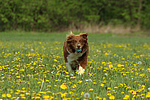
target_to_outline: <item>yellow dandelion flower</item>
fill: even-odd
[[[122,58],[122,60],[125,60],[125,58]]]
[[[103,100],[106,100],[106,98],[103,98]]]
[[[106,80],[104,80],[103,83],[106,83]]]
[[[113,68],[113,65],[111,64],[109,64],[109,69]]]
[[[106,52],[105,55],[106,56],[110,55]]]
[[[55,62],[57,62],[57,59],[54,59]]]
[[[132,94],[135,95],[136,95],[136,91],[132,91]]]
[[[147,71],[150,72],[150,68],[147,68]]]
[[[150,93],[149,91],[146,95],[146,98],[150,98]]]
[[[106,62],[102,61],[101,62],[102,64],[106,64]]]
[[[107,94],[109,96],[112,94],[108,91]]]
[[[40,96],[36,96],[35,99],[40,99]]]
[[[32,65],[30,68],[31,70],[35,68],[33,67]]]
[[[44,100],[45,99],[47,99],[51,96],[47,95],[43,95]]]
[[[26,99],[26,97],[21,97],[22,99]]]
[[[71,100],[71,98],[64,98],[61,100]],[[76,100],[78,100],[77,97]]]
[[[96,99],[101,100],[103,99],[98,96],[96,96]]]
[[[41,84],[41,82],[36,82],[39,84]]]
[[[110,95],[109,99],[112,100],[116,99],[115,98],[115,96],[114,95]]]
[[[66,91],[65,93],[61,93],[61,97],[64,98],[65,98],[68,93]]]
[[[81,96],[85,95],[84,94],[83,90],[81,93]]]
[[[2,97],[6,97],[6,94],[2,94]]]
[[[145,87],[145,85],[142,85],[143,90]]]
[[[124,65],[120,64],[116,65],[119,67],[124,67]]]
[[[7,98],[8,96],[10,99],[11,95],[12,94],[7,94]]]
[[[24,71],[26,69],[20,69],[20,71]]]
[[[77,82],[78,84],[83,82],[81,80]]]
[[[117,89],[119,87],[115,86],[114,89]]]
[[[104,84],[102,83],[99,85],[102,87],[104,87]]]
[[[75,83],[72,87],[72,88],[76,88],[77,85]]]
[[[26,92],[26,90],[22,90],[19,92],[24,93]]]
[[[109,88],[108,86],[107,90],[111,90],[110,86]]]
[[[60,88],[63,89],[68,89],[66,83],[62,83],[64,84],[60,85]]]
[[[15,76],[18,78],[20,78],[20,76]]]
[[[30,95],[29,91],[28,93],[27,91],[26,95]]]
[[[21,97],[24,97],[26,95],[24,94],[20,94]]]
[[[98,84],[95,82],[93,82],[93,84]]]
[[[88,61],[88,63],[92,63],[94,61]]]
[[[67,78],[71,76],[67,75],[66,75]]]
[[[94,90],[92,88],[88,90],[90,91],[90,92]]]
[[[122,99],[124,100],[128,100],[129,99],[129,95],[124,95],[126,96]]]

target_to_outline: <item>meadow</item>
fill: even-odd
[[[9,99],[18,100],[32,100],[30,99],[38,100],[146,100],[150,99],[150,37],[139,37],[135,36],[131,37],[125,36],[119,36],[116,34],[95,34],[89,33],[88,40],[90,49],[88,59],[88,65],[84,74],[85,75],[80,76],[75,73],[68,73],[65,64],[63,56],[63,43],[66,37],[67,32],[65,33],[48,33],[6,32],[1,32],[0,35],[0,100],[11,100]]]

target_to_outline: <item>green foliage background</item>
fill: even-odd
[[[103,25],[107,25],[109,23],[116,24],[120,24],[133,26],[137,26],[143,29],[148,29],[150,25],[150,19],[149,21],[150,15],[150,1],[148,0],[96,0],[0,0],[0,31],[11,30],[15,30],[20,29],[26,31],[54,31],[58,30],[62,28],[66,28],[73,23],[77,28],[81,24],[96,24],[103,23]]]

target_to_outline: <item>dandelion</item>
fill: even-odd
[[[142,61],[139,61],[138,64],[141,65],[142,63]]]
[[[147,71],[150,72],[150,68],[147,68]]]
[[[129,95],[124,95],[126,96],[122,99],[124,100],[128,100],[129,99]]]
[[[10,99],[11,95],[12,94],[7,94],[7,98],[8,96]]]
[[[81,80],[77,82],[78,84],[83,82]]]
[[[47,95],[43,95],[44,100],[45,99],[47,99],[51,96]]]
[[[106,52],[105,55],[106,56],[110,55]]]
[[[109,87],[106,89],[111,90],[111,88]]]
[[[116,99],[115,98],[115,96],[114,95],[110,95],[109,99],[112,100]]]
[[[110,96],[112,94],[108,91],[107,90],[107,95]]]
[[[106,81],[106,80],[104,80],[103,82],[105,85]]]
[[[66,83],[62,83],[64,84],[60,85],[60,88],[63,89],[68,89]]]
[[[103,100],[106,100],[106,98],[103,98]]]
[[[117,89],[119,87],[115,86],[114,89]]]
[[[71,98],[64,98],[61,100],[71,100]],[[76,99],[78,100],[77,97]]]
[[[112,69],[113,67],[113,65],[111,64],[109,64],[109,69]]]
[[[57,59],[54,59],[55,62],[57,62]]]
[[[150,98],[150,93],[149,91],[146,95],[146,98]]]
[[[90,94],[89,93],[85,93],[84,96],[84,98],[89,98],[90,96]]]
[[[72,88],[76,88],[77,85],[75,83],[72,87]]]
[[[84,94],[83,90],[81,93],[81,96],[85,95]]]
[[[124,67],[124,65],[120,64],[116,65],[119,67]]]
[[[90,92],[94,90],[92,88],[88,90],[90,91]]]
[[[18,78],[20,78],[20,76],[15,76]]]
[[[2,94],[2,97],[6,97],[6,94]]]
[[[24,71],[24,69],[19,70],[22,71]]]
[[[136,95],[136,91],[133,91],[132,94],[135,95]]]
[[[150,92],[150,87],[148,89]]]
[[[64,98],[65,98],[68,93],[66,91],[65,93],[61,93],[61,97]]]

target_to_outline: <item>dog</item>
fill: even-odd
[[[82,75],[85,71],[85,69],[87,65],[87,59],[89,51],[89,48],[87,40],[88,40],[87,35],[88,37],[88,33],[81,33],[78,35],[74,35],[72,32],[66,37],[63,48],[64,57],[67,68],[69,72],[73,70],[74,72],[78,72],[79,75]]]

